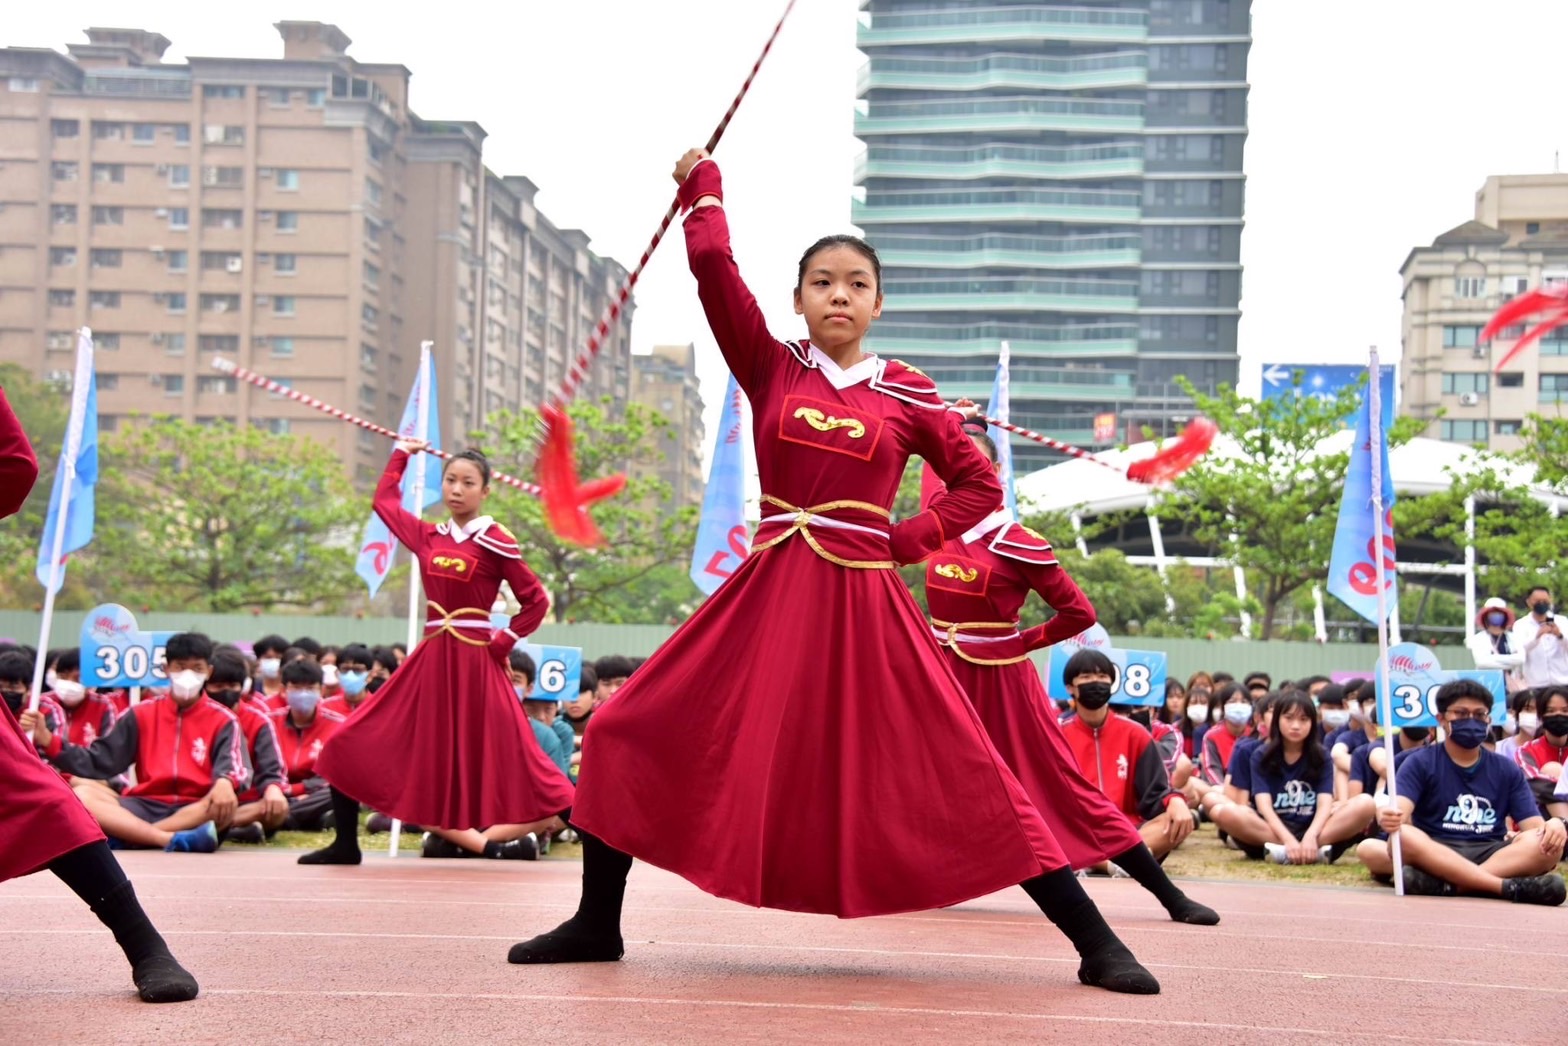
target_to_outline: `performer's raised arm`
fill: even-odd
[[[424,522],[404,508],[402,502],[401,481],[411,459],[411,454],[421,452],[426,443],[419,440],[399,440],[377,487],[373,502],[374,511],[404,546],[417,554],[424,548],[426,542]]]

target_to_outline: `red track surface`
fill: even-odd
[[[625,920],[628,954],[621,964],[516,968],[503,961],[509,944],[555,925],[576,907],[579,864],[370,859],[360,868],[303,868],[288,853],[234,850],[213,855],[121,854],[146,907],[203,988],[196,1003],[154,1007],[136,1002],[121,955],[85,907],[49,874],[0,884],[0,997],[6,1001],[0,1042],[124,1044],[412,1042],[874,1042],[881,1046],[922,1042],[1216,1043],[1369,1041],[1561,1043],[1568,970],[1562,944],[1568,912],[1471,899],[1396,898],[1389,891],[1231,883],[1192,883],[1189,892],[1223,912],[1219,928],[1179,927],[1130,881],[1094,881],[1088,886],[1111,923],[1164,985],[1160,997],[1119,996],[1077,985],[1071,948],[1017,890],[921,915],[852,921],[750,909],[708,897],[672,875],[638,864],[632,875]]]

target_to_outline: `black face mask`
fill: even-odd
[[[1407,727],[1402,729],[1401,732],[1406,739],[1414,743],[1422,743],[1426,741],[1430,732],[1428,727]]]
[[[1076,701],[1079,706],[1087,710],[1097,710],[1106,706],[1110,701],[1112,689],[1110,684],[1102,681],[1093,681],[1076,685]]]
[[[1151,711],[1146,708],[1128,714],[1128,718],[1147,729],[1152,731],[1151,720]]]
[[[1541,728],[1545,733],[1558,737],[1568,736],[1568,714],[1556,713],[1541,717]]]
[[[24,705],[27,695],[27,691],[15,692],[8,692],[4,692],[4,698],[13,715],[20,715]]]
[[[387,679],[383,677],[373,677],[367,680],[366,686],[366,690],[371,693],[378,691],[385,683]]]
[[[1550,601],[1544,600],[1539,600],[1531,604],[1531,608],[1534,613],[1543,617],[1549,615],[1552,611],[1553,605]]]
[[[241,690],[237,688],[226,688],[224,689],[207,689],[207,695],[232,710],[237,704],[241,696]]]

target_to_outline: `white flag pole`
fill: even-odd
[[[432,340],[421,341],[419,361],[418,396],[416,407],[416,433],[418,438],[427,440],[431,389],[433,384],[430,379]],[[422,633],[420,565],[416,555],[411,554],[406,650],[411,654]],[[413,472],[413,486],[421,512],[423,507],[427,454],[415,454],[411,465]],[[389,856],[394,858],[398,856],[402,826],[401,821],[394,819],[391,826]]]
[[[1385,774],[1388,802],[1397,809],[1398,794],[1396,782],[1395,747],[1392,726],[1392,698],[1389,681],[1389,616],[1384,569],[1384,517],[1382,459],[1383,439],[1378,354],[1375,345],[1370,352],[1368,392],[1372,507],[1374,516],[1374,542],[1373,559],[1377,599],[1379,654],[1379,692],[1383,699],[1379,709],[1379,721],[1387,764]],[[1398,896],[1404,896],[1402,853],[1399,832],[1390,833],[1390,847],[1393,864],[1393,885]]]
[[[93,370],[93,343],[90,329],[84,326],[79,331],[71,407],[62,459],[61,497],[56,515],[49,572],[49,582],[46,588],[35,667],[28,709],[36,713],[40,703],[56,593],[61,584],[60,571],[69,514],[70,501],[84,426],[88,392]]]

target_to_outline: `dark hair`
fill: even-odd
[[[340,655],[341,647],[334,644],[328,644],[323,646],[320,656],[324,658],[330,654],[335,659]]]
[[[247,663],[239,652],[221,651],[213,655],[212,662],[213,667],[208,678],[208,686],[215,684],[226,684],[243,685],[249,673]]]
[[[1536,693],[1536,709],[1544,720],[1549,702],[1554,697],[1562,697],[1568,700],[1568,686],[1554,684],[1539,688]]]
[[[1231,680],[1217,686],[1211,695],[1210,702],[1211,708],[1216,705],[1223,707],[1233,697],[1240,695],[1250,703],[1250,694],[1239,684]]]
[[[1307,777],[1313,780],[1323,767],[1326,757],[1322,742],[1321,725],[1310,696],[1301,691],[1291,691],[1282,695],[1268,695],[1262,700],[1270,702],[1271,710],[1269,737],[1263,749],[1262,763],[1275,773],[1284,773],[1284,740],[1279,726],[1280,720],[1287,711],[1296,710],[1305,715],[1310,721],[1309,733],[1303,741],[1302,759],[1306,759]]]
[[[1468,698],[1480,701],[1490,710],[1493,704],[1493,696],[1490,690],[1478,682],[1468,679],[1457,679],[1444,684],[1438,690],[1435,701],[1438,714],[1443,716],[1457,700]]]
[[[280,658],[290,645],[283,636],[275,634],[268,634],[253,644],[253,651],[258,658],[263,657],[266,651],[275,651]]]
[[[633,669],[633,673],[643,665],[649,658],[642,656],[631,657],[630,659]]]
[[[981,450],[993,465],[999,461],[999,452],[996,443],[984,429],[973,427],[965,423],[964,432]]]
[[[581,668],[580,673],[579,693],[591,692],[597,689],[598,679],[597,673],[593,665],[584,663]]]
[[[1551,596],[1551,589],[1547,586],[1538,584],[1529,590],[1526,599],[1538,592]]]
[[[631,676],[636,666],[629,657],[622,655],[607,655],[598,659],[593,665],[598,681],[602,682],[617,678],[625,679]]]
[[[1212,675],[1206,671],[1201,670],[1191,674],[1187,681],[1187,687],[1190,691],[1196,684],[1200,677],[1204,679],[1208,680],[1208,687],[1212,688],[1214,681]]]
[[[1318,706],[1344,707],[1346,703],[1346,697],[1344,688],[1337,684],[1329,683],[1320,690],[1318,696]]]
[[[0,654],[0,682],[17,683],[31,683],[34,668],[33,660],[20,650],[13,650]]]
[[[346,663],[364,664],[368,669],[372,662],[372,653],[368,647],[359,643],[352,643],[341,648],[337,655],[339,666]]]
[[[1528,708],[1533,710],[1537,708],[1537,695],[1535,689],[1525,688],[1514,693],[1509,700],[1509,708],[1516,716]]]
[[[537,677],[537,669],[532,657],[523,649],[513,649],[509,655],[509,665],[512,670],[523,674],[531,686]]]
[[[1174,718],[1169,709],[1168,703],[1173,693],[1180,693],[1185,702],[1186,692],[1180,680],[1175,678],[1168,678],[1165,689],[1165,701],[1155,709],[1155,718],[1169,725],[1175,725],[1187,732],[1186,728],[1190,728],[1190,723],[1186,720],[1185,707],[1182,715]]]
[[[294,640],[291,646],[315,658],[319,659],[323,649],[322,643],[309,636],[303,636]]]
[[[166,660],[170,662],[194,659],[211,663],[214,647],[213,641],[205,634],[197,632],[184,632],[172,635],[167,641],[165,651]]]
[[[70,647],[61,651],[55,662],[54,666],[57,673],[80,671],[80,652],[78,647]]]
[[[871,263],[877,294],[881,294],[881,263],[876,251],[867,241],[849,234],[832,234],[821,238],[809,247],[801,257],[798,268],[797,291],[803,287],[807,266],[812,257],[820,251],[833,248],[848,248],[861,254]]]
[[[1248,674],[1244,680],[1244,685],[1249,689],[1260,682],[1267,689],[1272,687],[1272,677],[1266,672],[1256,671]]]
[[[1312,686],[1320,683],[1327,684],[1332,681],[1328,676],[1320,675],[1312,675],[1301,680],[1298,685],[1303,689],[1310,692]]]
[[[398,668],[396,657],[391,648],[378,646],[370,651],[369,663],[373,666],[379,665],[385,668],[390,672]]]
[[[1083,648],[1074,653],[1068,660],[1062,671],[1062,681],[1064,685],[1074,685],[1076,679],[1082,676],[1102,673],[1115,678],[1117,672],[1114,664],[1109,657],[1099,650],[1087,648]]]
[[[1255,720],[1259,718],[1267,719],[1270,710],[1280,703],[1284,697],[1305,696],[1302,691],[1291,691],[1283,695],[1278,692],[1270,691],[1259,697],[1253,704],[1253,716]],[[1314,718],[1316,713],[1314,708]]]
[[[443,465],[442,474],[443,478],[452,465],[460,461],[469,461],[480,471],[483,487],[489,487],[491,476],[491,468],[487,458],[481,451],[475,448],[468,448],[451,456]]]
[[[321,667],[315,662],[304,658],[300,658],[290,662],[282,667],[280,674],[281,681],[286,684],[317,686],[321,685],[324,677]]]
[[[1235,681],[1235,676],[1231,673],[1224,671],[1220,671],[1213,674],[1211,680],[1212,683],[1216,688],[1223,684],[1230,683]]]
[[[389,649],[396,652],[400,652],[406,655],[407,653],[407,645],[401,642],[394,642],[389,645]]]

